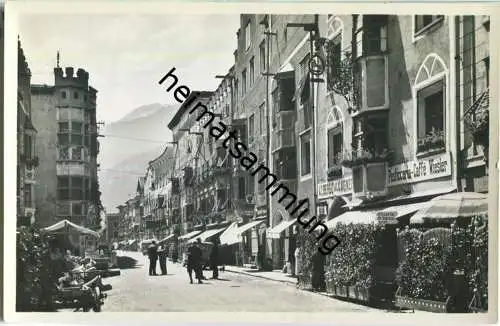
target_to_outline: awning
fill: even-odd
[[[382,209],[375,209],[363,211],[349,211],[325,223],[328,228],[332,228],[339,222],[346,224],[352,223],[367,224],[371,223],[382,224],[393,224],[398,223],[398,218],[414,213],[421,209],[425,208],[429,205],[429,201],[393,206]]]
[[[336,224],[341,223],[348,224],[353,223],[368,224],[377,222],[376,212],[381,210],[368,210],[366,211],[350,211],[346,212],[335,218],[327,221],[325,224],[329,229],[333,228]]]
[[[237,222],[233,222],[220,236],[220,243],[223,244],[231,244],[239,242],[239,240],[235,235],[238,228],[238,224]],[[235,242],[232,241],[234,240],[233,237],[237,238]]]
[[[264,222],[264,220],[256,220],[258,221],[253,221],[246,224],[238,228],[238,233],[241,234],[260,224]]]
[[[131,245],[137,242],[136,240],[128,240],[127,244],[130,245]]]
[[[170,234],[170,235],[161,240],[160,243],[163,243],[171,239],[176,235],[174,234]]]
[[[196,242],[199,237],[203,243],[204,242],[211,237],[223,232],[226,228],[220,228],[218,229],[206,230],[206,231],[202,233],[198,236],[188,241],[188,243]]]
[[[180,237],[179,236],[179,240],[188,240],[192,238],[201,233],[201,231],[193,231],[191,232]]]
[[[407,215],[414,213],[417,211],[426,207],[428,207],[429,203],[429,201],[424,201],[426,202],[415,203],[390,207],[386,208],[382,210],[377,213],[380,217],[382,215],[386,216],[389,216],[396,219],[401,217]]]
[[[267,230],[267,237],[273,239],[279,239],[281,236],[282,232],[297,222],[297,218],[294,218],[290,220],[283,221],[274,227],[270,229]]]
[[[469,218],[476,215],[484,215],[488,214],[488,196],[482,193],[466,192],[456,192],[436,197],[429,201],[427,206],[418,211],[410,220],[410,224],[422,224],[428,222],[436,222],[440,223],[445,222],[450,222],[459,218]]]
[[[246,224],[240,227],[236,228],[231,228],[231,231],[227,233],[224,233],[222,237],[222,234],[220,238],[222,244],[230,245],[233,244],[240,242],[241,240],[240,236],[245,232],[258,225],[264,222],[266,220],[256,220],[258,221],[253,221]]]
[[[43,230],[48,232],[59,233],[66,233],[64,234],[76,233],[88,235],[91,235],[97,238],[98,238],[100,237],[99,233],[81,226],[75,224],[67,220],[63,220],[63,221],[58,222],[51,226],[44,228]]]
[[[420,191],[414,192],[408,195],[405,195],[392,198],[387,200],[387,202],[391,202],[399,200],[409,199],[422,197],[438,195],[449,193],[456,190],[456,186],[449,186],[451,187],[441,188],[435,188],[423,191]]]

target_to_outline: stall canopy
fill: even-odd
[[[253,221],[236,228],[231,228],[231,226],[228,228],[232,229],[230,231],[226,233],[226,232],[220,237],[220,241],[222,245],[231,245],[237,243],[241,241],[240,235],[254,227],[260,225],[258,224],[262,224],[265,220],[256,220],[258,221]]]
[[[204,232],[188,241],[188,243],[196,242],[199,237],[203,243],[204,242],[211,237],[216,235],[224,231],[227,228],[223,227],[225,228],[221,228],[209,230],[204,231]]]
[[[201,231],[193,231],[189,233],[179,237],[179,240],[188,240],[192,238],[201,233]]]
[[[99,233],[84,227],[78,225],[71,222],[67,220],[63,220],[43,229],[44,231],[54,233],[75,234],[79,234],[90,235],[95,237],[98,238],[100,237]]]
[[[282,233],[288,228],[297,222],[297,218],[295,218],[288,220],[284,220],[272,228],[267,230],[267,234],[268,238],[274,239],[278,239],[280,238]]]
[[[458,192],[444,195],[434,198],[430,201],[428,206],[418,211],[410,220],[410,224],[421,224],[427,222],[446,222],[461,217],[471,217],[477,215],[484,215],[488,214],[488,198],[486,194],[470,192]]]

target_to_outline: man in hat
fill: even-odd
[[[188,248],[187,253],[187,269],[191,285],[193,282],[192,275],[193,269],[195,273],[195,276],[198,280],[199,285],[203,283],[202,280],[203,279],[202,272],[202,261],[201,263],[202,257],[202,252],[200,246],[201,240],[202,239],[198,238],[196,243],[194,243]]]
[[[149,275],[152,276],[156,276],[156,265],[158,257],[158,249],[155,241],[152,241],[152,244],[148,247],[149,267]]]

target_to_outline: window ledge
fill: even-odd
[[[424,36],[426,34],[432,31],[444,22],[444,17],[440,17],[434,21],[418,31],[414,31],[413,35],[414,41],[414,42],[418,40]],[[415,19],[415,17],[412,18]]]
[[[419,152],[418,151],[416,155],[417,159],[419,159],[432,156],[446,152],[446,148],[444,147],[441,148],[433,149],[425,151]]]

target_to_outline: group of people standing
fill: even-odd
[[[193,278],[192,273],[195,272],[195,277],[198,281],[199,284],[202,284],[204,279],[206,279],[203,274],[203,270],[205,261],[204,261],[201,238],[197,238],[196,242],[189,245],[186,252],[187,256],[186,265],[188,275],[191,284],[193,284]],[[167,275],[166,262],[166,251],[161,252],[164,256],[159,255],[157,246],[154,240],[148,249],[149,265],[149,275],[152,276],[156,275],[156,265],[159,258],[160,258],[160,267],[162,271],[162,275]],[[212,278],[214,279],[218,279],[219,271],[218,267],[219,263],[219,242],[216,240],[212,241],[213,245],[210,252],[209,263],[213,273]]]
[[[149,275],[151,276],[155,276],[157,275],[156,270],[157,261],[159,260],[161,272],[161,275],[166,275],[167,273],[166,260],[167,253],[165,248],[158,248],[158,247],[155,241],[152,241],[152,244],[148,247],[149,269]]]

